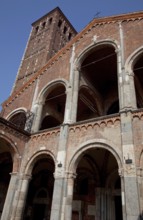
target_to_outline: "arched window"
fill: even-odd
[[[43,22],[42,25],[43,30],[44,29],[46,25],[46,22]]]
[[[136,93],[136,97],[137,107],[139,108],[143,108],[143,53],[141,54],[140,54],[134,63],[133,67],[134,77],[135,89]]]
[[[62,24],[62,20],[59,20],[58,23],[58,27],[60,28]]]
[[[45,155],[40,155],[40,157],[35,164],[32,171],[32,178],[30,182],[27,196],[25,209],[24,213],[23,220],[32,219],[37,220],[50,219],[52,201],[54,182],[54,175],[53,175],[55,168],[53,159],[49,156]]]
[[[3,213],[3,209],[7,193],[8,188],[10,181],[10,177],[11,177],[10,173],[12,173],[13,167],[13,153],[12,146],[7,141],[2,138],[0,138],[0,218],[1,216],[2,211]]]
[[[89,114],[90,111],[90,118],[88,114],[87,115],[84,119],[95,118],[93,117],[103,116],[109,114],[117,113],[119,110],[118,106],[119,106],[118,90],[117,73],[117,57],[115,49],[116,48],[109,44],[102,44],[93,48],[84,55],[85,58],[83,60],[81,65],[80,78],[80,85],[85,86],[86,86],[92,91],[93,91],[94,96],[90,94],[86,95],[86,100],[88,103],[86,109]],[[83,118],[78,118],[78,115],[82,115],[81,114],[83,110],[81,103],[81,95],[83,95],[79,89],[78,107],[77,114],[77,121],[83,120],[81,119]],[[116,109],[114,105],[114,111],[112,105],[112,110],[107,110],[109,109],[111,105],[115,100],[117,100],[116,107]],[[92,113],[96,110],[98,114],[96,114]],[[94,107],[92,109],[92,111],[90,107]]]
[[[49,24],[53,23],[52,22],[52,18],[49,19]]]
[[[50,92],[47,91],[47,94],[45,99],[45,103],[43,106],[42,116],[40,130],[42,130],[58,126],[62,124],[64,119],[65,105],[66,99],[65,86],[64,86],[61,84],[59,84],[50,89]]]
[[[25,112],[21,112],[17,113],[10,118],[9,121],[11,122],[18,127],[18,128],[23,129],[25,128],[26,120],[26,116]]]

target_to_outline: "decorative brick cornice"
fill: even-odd
[[[34,141],[36,141],[42,139],[47,139],[48,138],[49,139],[51,137],[55,137],[59,136],[60,131],[60,127],[56,128],[53,128],[41,131],[38,132],[31,135],[31,139]]]
[[[29,87],[42,75],[46,72],[48,68],[49,68],[56,62],[65,54],[69,51],[73,44],[79,41],[89,32],[96,26],[104,25],[112,23],[125,22],[139,20],[143,19],[143,11],[139,12],[137,12],[126,14],[125,14],[114,16],[100,18],[96,18],[91,21],[82,31],[78,34],[64,47],[59,51],[48,61],[46,65],[42,68],[26,83],[16,92],[11,95],[6,101],[2,103],[3,108],[7,107]]]
[[[132,115],[133,113],[133,119],[136,118],[140,119],[138,120],[143,120],[143,109],[138,109],[134,111],[133,111]]]
[[[75,125],[70,125],[70,132],[76,132],[77,130],[81,130],[96,129],[102,128],[115,126],[116,124],[120,124],[120,117],[117,113],[115,116],[110,116],[109,118],[109,116],[97,118],[91,120],[83,121],[79,123],[73,124]]]

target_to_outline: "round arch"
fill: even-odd
[[[63,123],[66,101],[67,86],[68,84],[66,80],[62,79],[56,79],[58,80],[54,80],[47,84],[40,92],[37,98],[37,100],[35,100],[35,108],[38,113],[35,115],[37,115],[35,119],[34,126],[33,126],[35,131],[39,130],[43,130],[54,127],[59,126]]]
[[[131,54],[130,55],[127,59],[125,63],[125,72],[127,73],[131,73],[132,74],[133,73],[132,69],[134,64],[135,63],[137,58],[143,53],[143,46],[142,46],[138,48]]]
[[[137,48],[128,58],[125,64],[125,72],[127,79],[131,76],[130,79],[131,90],[133,103],[134,108],[143,108],[142,93],[143,95],[143,81],[142,72],[143,64],[142,66],[143,58],[143,46]]]
[[[26,108],[22,107],[20,108],[18,108],[9,113],[6,117],[7,121],[8,120],[16,114],[21,113],[21,112],[26,114],[27,110]]]
[[[86,100],[78,96],[77,111],[77,121],[80,121],[88,119],[107,115],[108,114],[115,114],[119,112],[119,108],[112,108],[112,111],[108,112],[108,110],[113,103],[117,101],[119,107],[119,94],[120,94],[118,86],[118,80],[119,58],[118,51],[119,47],[117,44],[117,42],[109,39],[104,40],[93,43],[87,47],[80,53],[75,61],[75,65],[79,71],[79,86],[83,85],[87,86],[91,89],[97,94],[96,96],[98,100],[98,108],[100,111],[98,116],[97,112],[96,105],[90,101],[90,95],[86,96]]]
[[[121,151],[120,153],[119,149],[115,151],[114,147],[109,143],[105,140],[104,139],[102,140],[94,139],[96,140],[91,140],[81,144],[78,148],[78,149],[74,154],[71,159],[69,163],[68,170],[68,172],[72,172],[75,173],[76,168],[80,159],[83,155],[85,151],[90,149],[97,148],[101,148],[106,150],[110,152],[115,158],[117,162],[119,170],[120,169],[122,168]]]
[[[21,129],[25,130],[23,129],[25,129],[26,121],[26,114],[27,110],[24,108],[19,108],[15,110],[10,113],[7,117],[8,120],[15,125]]]
[[[90,52],[92,50],[99,46],[111,46],[115,48],[115,52],[116,51],[119,49],[119,45],[118,45],[117,41],[109,39],[104,40],[96,41],[96,42],[89,45],[80,53],[75,61],[75,66],[77,66],[80,70],[81,64],[86,57]]]
[[[53,194],[54,182],[55,159],[52,153],[48,151],[44,150],[36,152],[33,156],[31,156],[29,160],[25,166],[24,175],[32,176],[32,177],[29,183],[26,201],[26,205],[25,207],[23,219],[34,219],[36,220],[41,219],[45,219],[43,218],[49,219],[51,211],[52,198]]]
[[[7,144],[8,148],[8,152],[9,152],[12,158],[13,166],[13,168],[12,172],[18,172],[18,170],[20,166],[20,159],[21,157],[17,147],[15,143],[10,138],[3,134],[0,134],[0,139],[4,140]]]
[[[50,82],[43,88],[42,89],[39,94],[37,99],[37,103],[42,102],[43,102],[50,92],[54,89],[59,85],[63,85],[67,91],[68,83],[65,79],[56,79]]]
[[[33,168],[35,164],[38,160],[43,158],[48,157],[50,156],[52,159],[54,163],[54,165],[56,164],[56,160],[54,155],[49,151],[45,150],[40,151],[42,150],[39,151],[37,152],[31,156],[26,164],[25,164],[23,172],[24,173],[27,175],[31,175],[32,171]]]
[[[68,169],[69,174],[75,174],[76,172],[76,177],[74,181],[73,187],[72,216],[73,219],[81,215],[85,217],[85,220],[90,215],[94,215],[94,219],[99,219],[109,217],[109,219],[116,219],[122,220],[122,214],[121,191],[121,179],[118,171],[122,166],[121,157],[121,153],[119,149],[116,152],[113,147],[110,142],[109,142],[104,139],[95,139],[81,144],[78,149],[71,158],[69,166],[69,171]],[[86,211],[91,204],[96,207],[94,214]],[[77,210],[76,203],[81,203],[84,205]],[[105,210],[104,214],[102,210]]]

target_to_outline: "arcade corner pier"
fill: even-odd
[[[10,97],[2,105],[0,116],[0,220],[138,220],[143,219],[143,11],[107,17],[93,19],[79,34],[77,32],[61,10],[57,7],[33,23],[32,28]]]

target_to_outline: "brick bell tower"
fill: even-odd
[[[32,28],[25,52],[19,68],[15,83],[13,89],[12,93],[18,91],[30,78],[34,76],[34,74],[44,66],[50,58],[56,54],[60,49],[66,45],[66,43],[70,41],[77,33],[75,29],[64,15],[60,9],[61,8],[57,7],[33,23],[32,24]]]

